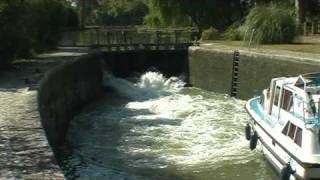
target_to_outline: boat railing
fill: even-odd
[[[318,101],[312,101],[314,100],[307,101],[299,97],[295,96],[294,95],[291,103],[290,101],[291,105],[288,105],[288,109],[282,109],[288,112],[294,116],[295,117],[302,120],[305,124],[313,124],[320,125],[320,100]]]
[[[320,125],[320,101],[315,102],[313,101],[308,101],[310,102],[304,101],[303,100],[302,109],[303,107],[302,116],[303,120],[305,124],[309,124]]]

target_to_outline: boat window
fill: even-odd
[[[294,139],[295,132],[296,130],[296,126],[294,124],[290,123],[288,135],[291,139]]]
[[[293,103],[293,93],[291,91],[284,89],[283,90],[283,98],[281,106],[281,108],[287,111],[290,111],[291,107],[292,109]]]
[[[302,142],[302,129],[298,127],[297,128],[296,133],[294,141],[297,145],[301,146]]]
[[[290,121],[288,121],[285,126],[283,130],[282,131],[283,134],[286,135],[287,135],[287,134],[289,127]]]
[[[304,89],[305,82],[304,81],[302,76],[300,76],[295,84],[295,86],[300,88],[303,89]]]
[[[276,90],[274,96],[274,105],[278,105],[280,92],[280,87],[278,86],[277,85]]]

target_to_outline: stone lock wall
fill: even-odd
[[[67,62],[49,71],[42,80],[39,87],[38,100],[40,114],[43,128],[44,128],[49,142],[52,147],[63,144],[65,136],[67,132],[70,120],[88,103],[102,95],[102,80],[103,72],[101,63],[104,57],[105,56],[99,53],[95,53],[79,57],[78,59]]]
[[[261,53],[244,50],[240,50],[239,77],[238,93],[237,97],[243,99],[248,99],[260,94],[262,90],[268,87],[272,78],[279,77],[295,76],[306,73],[320,71],[320,61],[317,59],[304,56],[295,56],[286,54],[268,53]],[[211,91],[222,93],[230,94],[232,76],[233,54],[234,50],[230,49],[215,47],[189,47],[189,74],[190,84],[196,87]]]

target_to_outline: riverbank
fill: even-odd
[[[42,127],[38,110],[37,97],[37,87],[40,80],[45,72],[54,67],[79,55],[75,53],[52,53],[43,55],[36,59],[19,61],[15,62],[14,68],[9,70],[0,72],[0,159],[0,178],[25,179],[64,179],[63,173],[57,163],[48,142]]]

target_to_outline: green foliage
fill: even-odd
[[[150,13],[158,11],[152,9],[159,9],[161,15],[156,14],[151,16],[151,19],[158,21],[162,19],[165,23],[171,25],[175,23],[179,24],[183,24],[190,25],[191,23],[197,26],[201,30],[206,29],[212,26],[220,30],[224,30],[226,28],[231,24],[236,21],[242,18],[244,14],[244,10],[241,1],[237,0],[230,0],[226,1],[218,0],[175,0],[177,1],[169,0],[148,0],[151,2],[152,6],[149,5]],[[156,17],[162,17],[160,18],[154,18]],[[147,17],[148,22],[150,21]]]
[[[240,21],[237,21],[227,28],[227,30],[222,34],[224,35],[222,35],[224,39],[229,40],[240,40],[241,38],[240,32],[239,29],[240,25]]]
[[[130,0],[132,1],[124,0],[105,0],[99,7],[96,12],[96,23],[106,25],[131,25],[142,24],[144,16],[146,15],[148,11],[148,7],[147,6],[144,2],[143,0]]]
[[[34,44],[36,48],[37,49],[48,48],[45,46],[52,46],[56,45],[58,39],[60,39],[60,34],[62,26],[64,23],[61,18],[62,18],[63,14],[63,9],[60,4],[54,1],[50,1],[46,0],[35,4],[32,7],[33,10],[31,14],[32,20],[33,20],[32,24],[34,24],[33,28],[35,34],[33,35],[35,36],[34,40]]]
[[[218,30],[212,27],[211,27],[208,29],[203,31],[201,36],[201,40],[216,40],[220,38],[220,34]]]
[[[31,56],[33,52],[40,51],[55,46],[60,39],[60,35],[64,26],[77,24],[77,20],[74,19],[76,15],[73,10],[68,7],[59,0],[46,0],[23,2],[20,0],[9,0],[11,1],[0,2],[0,66],[5,66],[12,60],[16,58],[26,58]]]
[[[159,7],[157,2],[153,0],[149,1],[147,5],[148,5],[149,12],[148,13],[144,18],[144,24],[145,24],[149,26],[162,26],[166,25],[165,19],[163,18],[163,14],[161,12],[160,7]]]
[[[242,36],[247,36],[246,39],[248,39],[252,32],[252,40],[257,43],[290,43],[295,36],[296,32],[296,27],[293,10],[286,6],[282,4],[277,4],[271,3],[267,5],[258,5],[251,10],[249,14],[246,18],[244,25],[240,28]]]
[[[190,25],[190,21],[188,17],[182,12],[181,11],[180,4],[173,1],[169,2],[165,1],[153,0],[149,0],[147,4],[149,9],[149,13],[145,16],[144,20],[144,24],[151,26],[186,26]]]
[[[6,3],[1,3],[0,20],[0,67],[8,64],[11,60],[17,56],[25,56],[29,55],[29,50],[28,46],[32,45],[32,40],[28,35],[30,32],[30,30],[25,23],[27,20],[26,16],[24,15],[28,10],[22,5],[13,1]]]

